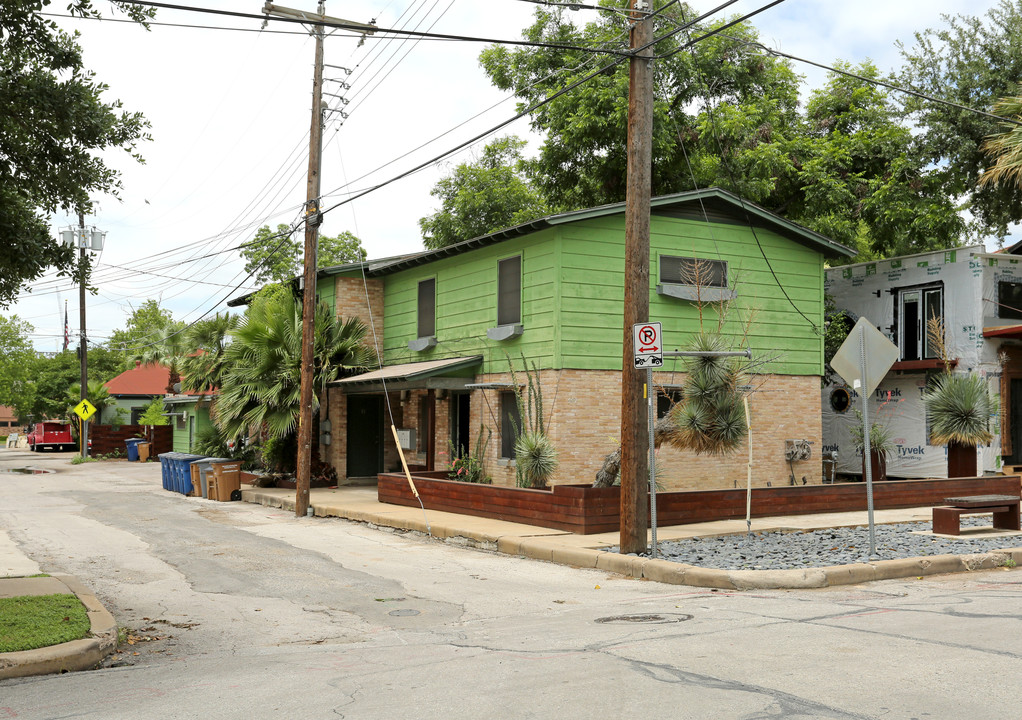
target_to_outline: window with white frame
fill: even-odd
[[[927,330],[932,319],[943,320],[943,285],[921,287],[906,288],[895,291],[897,335],[902,362],[939,358],[935,340]]]

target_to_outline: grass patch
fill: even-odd
[[[9,598],[0,598],[0,652],[11,652],[45,647],[83,638],[89,633],[90,625],[86,609],[73,594],[55,594],[43,596],[25,596]]]

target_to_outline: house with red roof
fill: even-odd
[[[142,414],[155,397],[162,397],[172,392],[174,388],[169,388],[170,372],[166,366],[155,364],[143,365],[137,362],[135,367],[120,374],[103,384],[113,399],[112,403],[102,410],[102,415],[98,420],[98,424],[109,424],[116,416],[118,410],[122,411],[122,423],[135,425]]]

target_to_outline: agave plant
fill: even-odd
[[[998,410],[998,400],[989,390],[986,380],[977,374],[947,374],[939,375],[922,398],[931,419],[931,443],[943,445],[957,444],[973,447],[991,442],[994,434],[990,431],[990,419]]]
[[[527,487],[540,487],[545,485],[555,470],[558,463],[556,450],[548,435],[541,431],[526,431],[519,434],[515,444],[515,451],[516,469],[520,472],[523,482],[519,484]]]

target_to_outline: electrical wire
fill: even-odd
[[[358,35],[368,36],[365,24],[350,22],[285,18],[272,16],[156,2],[145,0],[123,0],[129,4],[158,8],[211,14],[267,21],[306,25],[344,30],[349,30]],[[625,54],[615,51],[552,43],[539,43],[523,40],[508,40],[470,36],[432,33],[391,28],[376,28],[372,30],[372,39],[379,39],[376,34],[417,37],[455,41],[543,48],[586,51],[616,55]]]

